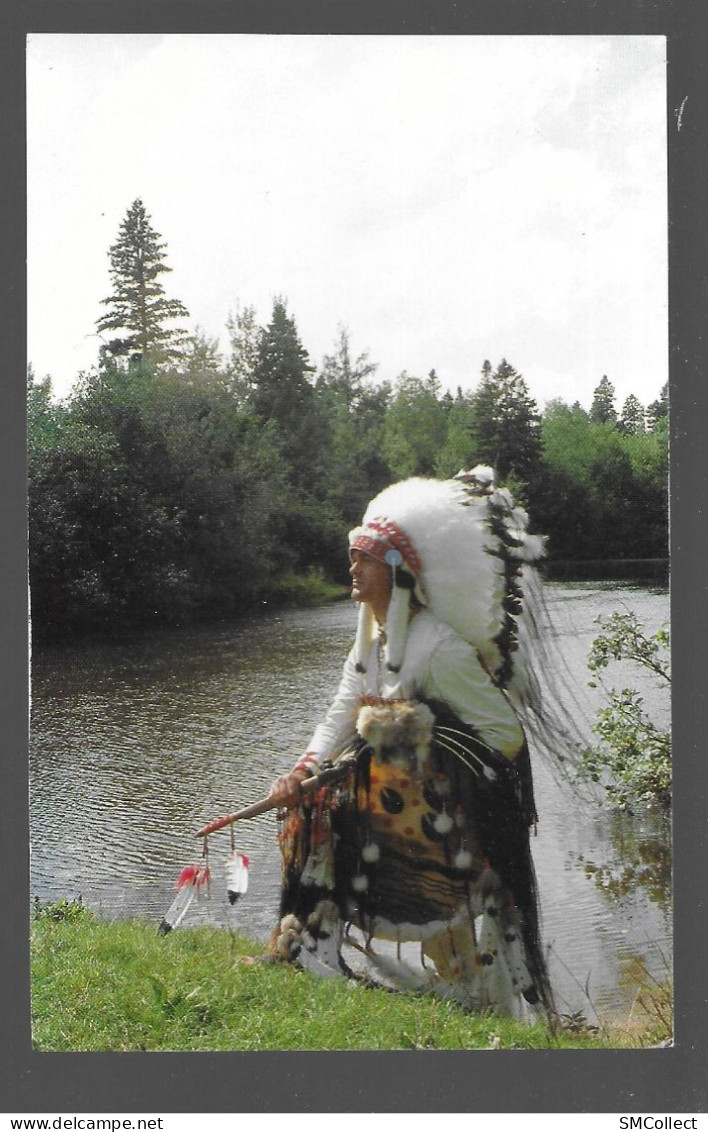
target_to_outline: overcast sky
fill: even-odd
[[[187,304],[191,322],[226,343],[226,318],[239,305],[253,305],[260,323],[268,323],[274,296],[284,296],[314,365],[333,349],[339,325],[349,328],[352,348],[378,364],[377,379],[393,379],[403,370],[422,377],[434,367],[446,388],[475,388],[483,361],[507,359],[523,374],[540,405],[556,395],[589,406],[594,388],[605,373],[616,386],[619,407],[630,392],[646,403],[656,399],[668,373],[665,58],[664,37],[112,35],[34,35],[28,42],[28,355],[38,377],[51,374],[57,395],[65,395],[79,372],[95,364],[100,343],[94,327],[110,288],[108,250],[131,203],[139,196],[167,245],[166,294]]]

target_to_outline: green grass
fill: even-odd
[[[205,928],[179,930],[159,938],[154,924],[132,921],[104,922],[64,902],[38,911],[32,920],[33,1034],[35,1049],[47,1051],[217,1050],[353,1050],[357,1049],[606,1048],[613,1043],[592,1032],[550,1034],[544,1024],[526,1025],[505,1019],[467,1014],[453,1003],[426,996],[389,993],[343,979],[320,980],[290,965],[242,962],[262,950],[250,940],[227,931]]]

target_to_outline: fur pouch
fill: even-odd
[[[429,756],[435,720],[432,712],[427,705],[413,701],[393,700],[366,704],[359,711],[356,727],[360,736],[373,750],[378,761],[390,763],[410,773],[422,774],[424,765]]]

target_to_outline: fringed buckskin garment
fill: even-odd
[[[364,970],[388,985],[429,990],[455,998],[469,1008],[525,1016],[523,1002],[551,1009],[551,996],[539,940],[535,881],[529,846],[529,828],[535,817],[528,752],[515,714],[487,676],[471,648],[424,610],[410,624],[404,664],[397,675],[385,667],[385,643],[376,642],[365,673],[357,671],[353,654],[348,658],[337,698],[316,734],[326,753],[321,766],[356,752],[352,772],[342,784],[320,791],[312,802],[286,813],[280,835],[283,864],[281,919],[272,941],[273,952],[320,974],[351,973],[341,951],[348,938],[362,964],[353,928],[359,929],[367,953]],[[377,949],[375,940],[422,944],[415,968],[389,949]],[[480,717],[487,726],[482,734],[457,712]],[[426,700],[401,694],[427,690]],[[510,753],[505,755],[489,743],[493,739]]]
[[[553,1002],[540,942],[537,895],[528,832],[536,820],[530,762],[522,720],[532,726],[539,709],[534,663],[539,583],[533,566],[543,554],[542,539],[526,532],[527,517],[504,489],[495,489],[491,469],[478,468],[449,482],[415,479],[385,489],[368,507],[361,526],[350,533],[350,550],[376,559],[391,569],[391,595],[384,624],[376,625],[371,606],[361,601],[357,632],[333,703],[296,768],[310,773],[346,758],[353,764],[347,777],[281,817],[283,872],[281,916],[270,943],[274,954],[323,975],[364,973],[388,986],[432,990],[471,1008],[527,1017],[535,1008],[553,1018]],[[415,963],[403,957],[417,943]]]
[[[289,813],[280,836],[283,858],[282,920],[273,942],[277,952],[317,971],[322,965],[348,972],[341,955],[345,924],[358,927],[371,947],[371,940],[419,941],[433,968],[427,979],[430,988],[457,998],[469,1008],[521,1015],[519,998],[551,1008],[550,993],[538,936],[535,883],[529,848],[529,815],[522,804],[529,791],[516,766],[477,740],[472,731],[442,705],[385,701],[363,705],[359,718],[363,736],[350,779],[333,791],[323,790],[312,805]],[[405,966],[370,953],[370,967],[395,984],[407,985]],[[428,732],[414,744],[400,740],[402,713],[410,727]]]

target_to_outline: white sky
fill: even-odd
[[[36,35],[28,40],[28,355],[38,377],[51,374],[56,394],[64,397],[79,371],[96,363],[100,343],[94,328],[110,290],[108,250],[132,201],[140,196],[167,248],[166,294],[184,301],[195,325],[226,343],[226,319],[238,305],[254,305],[261,324],[269,322],[273,296],[283,295],[314,365],[333,350],[339,324],[348,326],[354,353],[367,351],[381,381],[405,371],[423,377],[433,366],[445,387],[473,389],[486,357],[495,365],[505,356],[524,376],[540,405],[555,396],[587,405],[604,373],[616,386],[618,409],[631,391],[646,404],[657,397],[668,373],[665,39],[661,37],[106,35]]]

